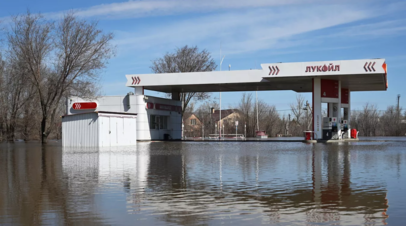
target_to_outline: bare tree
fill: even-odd
[[[253,118],[253,112],[255,104],[254,105],[253,100],[252,93],[246,94],[248,93],[243,93],[240,101],[237,108],[241,113],[241,122],[245,124],[247,129],[247,137],[250,136],[254,136],[255,132],[255,125],[256,125]]]
[[[27,76],[30,77],[33,84],[38,95],[42,114],[41,121],[41,141],[45,143],[55,124],[55,119],[59,104],[62,98],[70,92],[76,84],[81,84],[95,82],[99,77],[98,71],[104,68],[109,58],[114,55],[113,48],[110,44],[113,37],[112,33],[103,34],[101,30],[97,29],[97,22],[91,23],[78,19],[71,13],[65,14],[62,20],[57,23],[47,21],[40,15],[34,15],[27,13],[26,15],[18,16],[13,19],[13,24],[12,29],[8,34],[8,40],[14,53],[17,57],[25,62],[28,71]]]
[[[358,115],[358,127],[361,133],[361,135],[368,136],[376,136],[377,129],[379,122],[379,115],[377,111],[376,106],[368,103],[366,103],[363,108],[362,112]]]
[[[301,125],[302,123],[302,118],[304,114],[304,110],[303,109],[305,101],[304,97],[302,95],[298,94],[296,97],[296,103],[290,104],[290,106],[292,113],[294,117],[294,119],[297,123],[297,124]]]
[[[312,109],[309,104],[307,100],[306,102],[303,96],[299,94],[299,95],[296,96],[296,103],[290,104],[291,112],[292,110],[293,117],[292,124],[291,122],[289,127],[290,127],[292,135],[297,136],[301,136],[303,131],[308,130],[309,130],[312,122]]]
[[[161,58],[155,59],[152,63],[151,69],[155,73],[167,73],[190,72],[194,72],[211,71],[215,70],[217,66],[210,54],[206,49],[201,51],[196,47],[190,47],[186,46],[177,49],[175,53],[167,53]],[[210,94],[205,92],[190,92],[186,93],[180,93],[180,98],[182,102],[182,114],[185,110],[192,99],[203,100],[209,98]]]
[[[279,115],[277,111],[275,106],[269,106],[264,120],[263,121],[264,123],[262,124],[264,129],[270,137],[271,136],[276,136],[276,134],[280,133],[283,131],[281,127],[279,125],[281,120]]]
[[[4,79],[5,61],[3,61],[3,58],[1,52],[0,53],[0,140],[1,142],[4,138],[6,133],[6,125],[5,127],[6,119],[5,117],[6,113],[6,109],[5,105],[7,104],[5,91],[6,87],[5,83],[4,85]]]
[[[219,108],[219,104],[214,100],[207,100],[199,106],[196,111],[196,114],[199,119],[204,127],[204,134],[208,135],[209,134],[214,134],[215,132],[215,122],[212,116],[212,109],[217,109]]]
[[[23,112],[21,110],[25,104],[33,99],[34,92],[34,88],[31,83],[27,80],[25,76],[27,72],[27,68],[24,66],[24,62],[19,59],[9,57],[6,65],[6,69],[4,73],[3,80],[5,86],[3,90],[4,99],[7,103],[4,114],[6,125],[7,140],[11,142],[15,140],[15,133],[17,122],[17,120]]]
[[[258,101],[258,118],[256,113],[257,111],[257,107],[253,99],[252,93],[243,93],[241,100],[237,107],[241,115],[240,119],[241,125],[246,125],[247,131],[247,137],[256,137],[257,125],[257,120],[259,123],[259,130],[264,131],[270,136],[274,136],[278,133],[282,131],[282,129],[280,126],[280,122],[281,120],[275,106],[270,105],[262,101]],[[243,134],[244,126],[239,126],[239,132]]]

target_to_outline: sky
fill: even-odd
[[[116,56],[110,60],[106,68],[102,73],[100,82],[102,95],[124,95],[133,90],[125,86],[127,74],[139,74],[152,73],[150,68],[152,61],[185,45],[196,46],[200,49],[207,49],[218,64],[220,60],[220,45],[224,56],[222,71],[227,69],[230,64],[232,70],[260,69],[260,63],[348,60],[355,59],[385,58],[388,66],[388,79],[389,87],[387,91],[360,92],[351,92],[352,109],[359,110],[368,102],[375,105],[378,110],[385,110],[388,106],[397,104],[397,95],[401,94],[400,105],[406,108],[406,78],[405,74],[406,58],[406,1],[348,0],[333,1],[329,0],[195,0],[158,0],[144,1],[72,0],[68,1],[56,0],[18,0],[0,2],[0,20],[5,27],[11,16],[27,12],[40,13],[51,19],[59,19],[64,13],[73,10],[77,16],[90,21],[99,21],[99,28],[106,32],[111,32],[115,35],[113,43],[116,47]],[[295,102],[297,93],[290,91],[262,91],[257,93],[259,99],[275,106],[279,111],[283,112],[289,109],[289,104]],[[222,108],[237,106],[243,92],[223,92],[222,97]],[[301,94],[311,103],[311,93]],[[147,95],[162,96],[162,94],[149,91]],[[218,98],[219,93],[213,93],[212,98]]]

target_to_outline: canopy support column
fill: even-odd
[[[321,124],[322,120],[321,99],[321,79],[316,77],[312,79],[312,98],[313,120],[312,125],[313,123],[313,130],[314,132],[313,139],[322,139],[322,133]]]
[[[138,87],[134,87],[134,92],[136,96],[143,95],[144,95],[144,87],[142,86],[136,86]]]

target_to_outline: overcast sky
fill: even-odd
[[[42,12],[46,17],[58,19],[66,11],[75,10],[78,16],[91,20],[98,20],[101,29],[115,34],[114,44],[117,45],[117,56],[111,60],[102,77],[102,95],[124,95],[132,89],[125,87],[125,74],[151,73],[150,65],[152,60],[185,45],[196,46],[210,51],[214,59],[219,62],[220,42],[224,55],[223,70],[227,70],[230,64],[232,70],[240,70],[260,68],[260,63],[343,60],[373,58],[385,58],[388,66],[389,91],[363,92],[352,92],[353,109],[360,109],[367,102],[377,105],[378,109],[383,110],[389,105],[396,104],[396,94],[401,94],[401,105],[406,108],[406,43],[406,1],[345,0],[337,1],[315,0],[193,0],[144,1],[72,0],[68,1],[54,0],[14,0],[0,2],[0,18],[5,26],[10,16],[25,13],[28,9],[33,13]],[[275,106],[280,110],[289,109],[289,103],[294,101],[296,93],[291,91],[265,91],[259,93],[259,98]],[[234,106],[239,102],[241,92],[222,94],[223,108]],[[306,99],[311,100],[311,94],[305,94]],[[216,98],[219,93],[212,93]],[[157,94],[150,92],[146,94]]]

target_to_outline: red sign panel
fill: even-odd
[[[168,105],[164,104],[160,104],[156,103],[155,105],[155,109],[157,110],[161,110],[170,111],[180,112],[182,111],[182,107],[180,106]]]
[[[338,98],[339,92],[339,86],[338,81],[334,80],[331,80],[321,79],[321,97],[332,98]]]
[[[83,110],[96,109],[97,107],[97,103],[95,102],[75,102],[74,104],[73,102],[72,108],[75,110]]]
[[[148,102],[146,106],[147,109],[154,109],[154,103]]]
[[[341,89],[341,103],[344,104],[348,104],[349,102],[349,90],[347,89]]]

